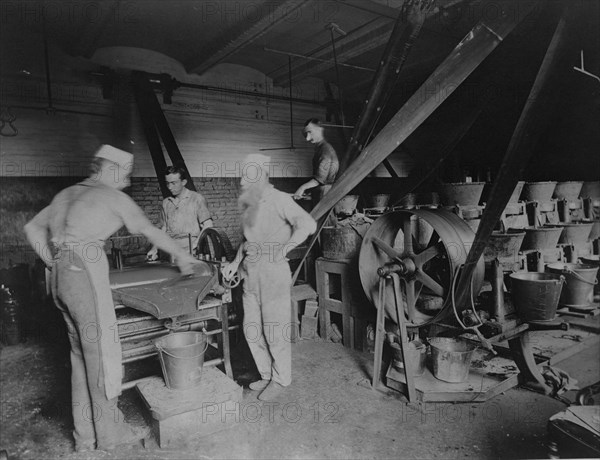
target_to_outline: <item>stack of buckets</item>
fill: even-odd
[[[185,390],[195,388],[200,385],[204,360],[204,356],[208,346],[208,342],[206,334],[199,332],[190,331],[173,333],[160,338],[154,342],[158,351],[158,355],[167,388],[174,390]]]

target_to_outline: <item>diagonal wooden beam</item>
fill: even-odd
[[[147,144],[150,152],[152,161],[158,178],[162,196],[165,198],[171,195],[164,180],[160,180],[161,175],[163,174],[167,167],[159,136],[153,119],[150,101],[154,94],[144,75],[137,72],[133,74],[132,82],[135,98]]]
[[[313,0],[286,0],[277,5],[275,8],[269,9],[268,13],[255,23],[239,32],[232,38],[220,37],[209,45],[202,54],[194,57],[187,61],[184,65],[188,73],[195,73],[202,74],[212,67],[236,53],[242,48],[254,42],[275,26],[291,16],[300,8],[311,2]]]
[[[392,33],[382,56],[370,91],[365,101],[360,115],[354,129],[348,146],[340,164],[340,172],[344,171],[360,152],[369,139],[398,79],[401,70],[415,41],[419,35],[432,4],[432,0],[422,0],[411,3],[406,2],[400,15],[396,21]]]
[[[555,94],[559,64],[564,56],[566,28],[568,14],[564,14],[560,19],[551,40],[512,137],[497,176],[492,187],[491,193],[471,248],[467,256],[464,268],[458,281],[457,292],[457,305],[464,306],[471,304],[465,302],[470,294],[470,280],[476,265],[482,255],[493,230],[506,206],[514,189],[521,177],[535,148],[536,143],[546,129],[556,101]]]
[[[341,198],[347,194],[429,117],[483,61],[533,8],[533,3],[506,5],[514,8],[518,7],[519,11],[506,11],[500,18],[491,21],[483,20],[478,23],[457,46],[414,95],[406,103],[366,147],[352,164],[337,180],[331,189],[311,212],[313,217],[319,218],[329,211]]]

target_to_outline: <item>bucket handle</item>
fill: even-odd
[[[579,279],[581,282],[592,285],[596,285],[598,284],[598,280],[597,279],[592,282],[589,281],[585,279],[580,275],[574,271],[567,268],[562,271],[565,273],[567,273],[572,275]]]
[[[207,338],[204,350],[199,354],[194,356],[188,357],[183,358],[185,357],[176,356],[172,354],[167,351],[161,346],[159,344],[155,344],[156,348],[161,352],[166,354],[174,358],[179,359],[190,359],[197,358],[203,355],[206,351],[209,345],[208,340]]]

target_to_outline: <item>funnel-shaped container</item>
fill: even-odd
[[[556,274],[564,276],[565,280],[565,285],[562,290],[559,302],[559,304],[569,307],[580,307],[589,306],[593,301],[593,289],[597,282],[596,279],[598,270],[597,266],[582,264],[560,263],[546,265],[546,271]]]
[[[564,282],[564,277],[558,274],[534,272],[518,272],[510,275],[511,281],[511,295],[514,307],[519,317],[524,321],[549,321],[554,319],[560,296]]]
[[[580,198],[589,198],[600,199],[600,181],[592,181],[590,182],[584,182],[582,188],[580,192]]]
[[[574,201],[578,199],[583,185],[583,181],[568,181],[564,182],[558,182],[553,193],[554,198],[567,200],[568,201]]]
[[[453,338],[440,337],[428,338],[429,344],[430,342],[434,377],[445,382],[456,383],[465,382],[468,378],[471,361],[475,346],[466,341]]]
[[[538,228],[532,227],[528,227],[521,229],[509,229],[507,233],[518,233],[525,232],[525,236],[520,248],[522,251],[533,250],[542,250],[556,248],[557,244],[562,232],[562,228],[550,227],[542,227]]]
[[[596,220],[592,221],[592,229],[588,237],[588,240],[591,241],[596,240],[594,239],[600,238],[600,220]]]
[[[525,231],[514,231],[509,233],[493,232],[484,250],[484,258],[485,262],[490,262],[496,258],[501,259],[505,259],[514,257],[515,261],[518,254],[526,234]]]
[[[383,208],[387,207],[390,199],[390,194],[376,194],[374,195],[370,195],[365,198],[366,207],[371,208]]]
[[[417,198],[417,203],[420,205],[438,206],[440,203],[440,198],[438,192],[421,192],[423,193],[418,193]]]
[[[342,215],[349,216],[353,215],[356,209],[357,204],[359,196],[357,195],[347,195],[338,202],[334,207],[334,213],[337,215]]]
[[[571,223],[563,223],[555,224],[554,227],[561,228],[563,229],[559,240],[559,244],[574,244],[587,242],[593,226],[593,222],[575,222]]]
[[[457,205],[464,206],[475,206],[479,204],[485,183],[483,182],[473,182],[469,183],[448,183],[440,184],[439,189],[440,198],[443,205],[448,206],[453,206]]]
[[[524,188],[525,181],[519,181],[516,185],[510,198],[509,199],[508,203],[517,203],[522,192],[523,186]],[[493,183],[486,183],[486,184],[483,190],[482,195],[481,202],[489,202],[490,197],[493,186]]]
[[[398,205],[407,208],[411,208],[417,205],[418,204],[417,195],[413,193],[409,193],[400,198]]]
[[[551,199],[555,188],[557,183],[556,181],[547,181],[543,182],[526,182],[524,185],[523,190],[521,194],[521,199],[525,201],[534,201],[543,202],[547,201]]]

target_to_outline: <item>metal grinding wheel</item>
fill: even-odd
[[[227,260],[231,260],[235,254],[233,250],[230,242],[226,234],[214,228],[205,228],[201,233],[196,246],[194,253],[197,257],[201,255],[206,259],[220,261],[224,258]]]
[[[367,296],[376,306],[381,268],[395,270],[400,275],[404,310],[408,321],[407,326],[423,326],[437,318],[451,306],[451,295],[452,279],[457,268],[464,263],[475,236],[470,227],[458,216],[443,209],[417,209],[392,212],[382,216],[373,223],[364,237],[359,254],[359,271],[362,285]],[[384,301],[386,316],[396,322],[395,300],[392,286],[387,286]],[[480,258],[473,276],[473,295],[477,296],[482,286],[484,274],[484,261]]]

